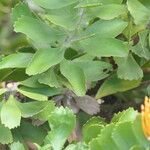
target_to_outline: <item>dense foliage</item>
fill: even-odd
[[[1,86],[0,93],[1,97],[0,108],[0,143],[13,150],[25,150],[31,148],[41,150],[63,150],[61,149],[70,150],[130,150],[143,150],[150,147],[150,143],[144,135],[141,125],[141,114],[131,108],[115,115],[109,124],[100,117],[92,117],[90,116],[99,113],[103,97],[115,94],[117,98],[124,99],[123,92],[128,95],[126,91],[138,88],[129,93],[131,97],[142,87],[140,98],[150,94],[149,78],[150,56],[150,0],[31,0],[22,1],[17,0],[12,2],[3,0],[0,3],[0,26],[0,38],[5,39],[0,41],[0,78]],[[78,125],[83,126],[81,132],[77,127]],[[82,137],[75,132],[83,133]],[[11,16],[9,11],[11,8]]]

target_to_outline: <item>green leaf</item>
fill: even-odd
[[[49,9],[56,9],[64,7],[72,4],[76,2],[78,1],[76,0],[70,0],[72,1],[68,0],[49,0],[51,1],[47,0],[43,1],[44,0],[33,0],[35,3],[44,8]]]
[[[57,77],[55,73],[53,68],[52,68],[42,74],[40,75],[39,80],[38,78],[39,83],[47,85],[51,87],[57,87],[55,88],[60,87],[60,85]]]
[[[149,34],[149,46],[150,44],[150,32]]]
[[[6,80],[7,77],[11,74],[13,73],[11,72],[15,72],[13,70],[9,68],[10,69],[4,69],[0,70],[0,80],[2,81]]]
[[[3,144],[8,144],[13,142],[13,137],[11,132],[10,129],[1,124],[0,125],[0,143]]]
[[[119,58],[115,58],[115,62],[117,63],[118,67],[117,73],[119,78],[127,80],[137,80],[142,78],[143,76],[143,72],[142,70],[135,60],[131,54],[129,54],[128,57],[125,57],[121,59]]]
[[[14,25],[14,29],[16,32],[20,32],[24,33],[27,37],[33,40],[34,42],[42,44],[39,46],[43,47],[46,43],[46,45],[56,41],[57,39],[58,41],[58,37],[61,36],[61,33],[57,32],[59,31],[52,28],[45,23],[44,23],[41,21],[37,19],[32,18],[32,17],[23,16],[17,20]]]
[[[113,19],[119,16],[119,15],[127,13],[126,8],[124,5],[114,4],[106,4],[108,5],[103,5],[98,7],[94,9],[93,9],[95,16],[105,20],[108,20]]]
[[[77,8],[81,8],[94,7],[102,5],[102,2],[98,0],[94,0],[90,1],[92,0],[88,0],[84,1],[86,0],[82,0],[78,2],[80,3],[75,7]]]
[[[114,115],[114,117],[113,117],[111,122],[116,122],[114,123],[118,122],[117,123],[125,122],[134,121],[136,118],[138,114],[139,113],[132,108],[128,108],[130,109],[125,110]]]
[[[103,38],[95,36],[94,37],[83,40],[79,42],[81,46],[82,49],[86,52],[91,55],[101,57],[99,56],[106,57],[114,56],[119,57],[126,57],[128,53],[128,49],[126,44],[125,44],[121,41],[117,39],[109,38]]]
[[[39,74],[37,75],[31,76],[26,79],[26,80],[19,82],[21,86],[22,85],[33,88],[39,87],[43,87],[43,85],[41,85],[38,81],[38,80],[40,76]]]
[[[46,86],[38,87],[36,88],[32,87],[34,88],[30,87],[22,86],[20,87],[19,88],[19,89],[29,92],[36,93],[42,95],[48,96],[48,97],[60,94],[64,91],[60,88],[53,88]]]
[[[62,50],[60,50],[56,48],[50,48],[46,49],[41,49],[36,52],[26,70],[27,74],[32,75],[39,74],[45,72],[47,70],[51,67],[59,63],[63,60],[64,51]]]
[[[5,103],[5,100],[1,109],[1,120],[2,124],[3,124],[10,129],[14,128],[20,125],[21,117],[21,112],[16,103],[16,99],[11,95],[7,101]]]
[[[48,102],[45,108],[40,112],[33,117],[35,118],[43,121],[47,121],[52,112],[54,111],[55,107],[55,103],[52,101],[48,101]]]
[[[137,55],[140,57],[142,57],[146,59],[146,60],[150,60],[150,51],[148,47],[147,48],[148,43],[147,42],[148,32],[146,29],[146,31],[139,33],[139,41],[137,45],[136,43],[136,45],[132,47],[132,51]]]
[[[114,38],[120,34],[126,27],[127,26],[127,22],[122,21],[124,20],[118,19],[114,19],[110,20],[99,20],[94,23],[87,28],[85,32],[92,34],[96,34],[94,35],[99,36],[105,38]]]
[[[48,13],[46,14],[46,18],[51,22],[66,29],[70,30],[74,30],[77,26],[78,20],[79,20],[78,9],[73,7],[76,5],[69,5],[71,6],[64,7],[60,9],[52,9],[47,11]]]
[[[128,9],[130,12],[130,13],[134,19],[134,21],[136,24],[147,23],[148,23],[150,15],[150,11],[143,5],[142,6],[142,2],[141,4],[138,0],[128,0],[127,3]]]
[[[82,69],[84,72],[86,78],[86,82],[97,81],[107,77],[108,76],[108,72],[112,69],[112,66],[109,64],[105,62],[101,61],[75,61],[75,64],[81,68],[82,68]],[[104,71],[105,70],[107,71]]]
[[[105,4],[110,4],[115,3],[116,4],[120,4],[124,1],[122,0],[102,0],[102,3]]]
[[[132,146],[138,144],[138,142],[134,134],[132,126],[132,122],[125,122],[123,123],[117,124],[113,131],[112,136],[112,137],[116,144],[119,149],[124,150],[130,149]]]
[[[85,77],[83,70],[79,67],[70,61],[63,61],[60,65],[60,70],[62,74],[66,77],[71,84],[74,91],[78,96],[84,96],[86,92]]]
[[[30,10],[28,6],[29,5],[27,5],[24,3],[21,2],[16,5],[15,6],[12,10],[12,18],[13,22],[17,21],[19,17],[20,18],[23,14],[24,16],[33,17],[33,15]]]
[[[110,95],[115,93],[120,92],[126,91],[134,88],[138,86],[139,86],[140,82],[140,80],[135,80],[129,81],[131,80],[125,80],[118,78],[116,74],[115,74],[111,76],[105,81],[104,82],[101,86],[96,95],[96,99],[98,99],[105,96]]]
[[[51,130],[48,134],[45,140],[45,144],[51,144],[53,149],[56,150],[60,150],[62,149],[65,142],[68,137],[71,133],[72,131],[75,127],[75,117],[72,111],[71,111],[67,108],[59,107],[61,108],[56,108],[54,112],[50,115],[49,120],[48,119],[51,129]]]
[[[142,122],[141,118],[141,114],[139,114],[134,121],[132,125],[133,130],[134,134],[135,135],[137,140],[138,140],[139,145],[143,146],[145,149],[150,147],[150,143],[145,136],[143,130],[142,123],[140,122]]]
[[[70,131],[68,133],[68,130],[65,124],[60,125],[57,129],[56,129],[49,132],[45,139],[45,144],[51,144],[51,145],[53,149],[54,150],[62,150],[64,144],[67,139],[68,135],[69,137]]]
[[[27,79],[28,76],[25,72],[25,68],[20,68],[16,69],[3,69],[1,70],[2,76],[5,71],[3,70],[9,70],[8,74],[6,71],[5,77],[4,75],[2,81],[10,81],[17,82]]]
[[[147,94],[150,98],[150,84],[147,88]]]
[[[10,145],[10,150],[25,150],[25,148],[23,144],[19,142],[15,142]]]
[[[98,116],[99,117],[93,116],[95,117],[92,117],[88,120],[84,126],[85,127],[86,126],[90,126],[94,124],[105,125],[106,125],[106,123],[104,119],[105,118],[102,118]]]
[[[35,93],[31,91],[30,93],[30,91],[26,91],[22,89],[19,89],[18,87],[17,91],[26,96],[32,99],[40,101],[47,101],[48,99],[48,97],[43,94]]]
[[[7,92],[7,89],[3,88],[1,89],[0,90],[0,95],[5,94],[3,93]]]
[[[51,145],[49,144],[42,146],[42,147],[37,144],[35,144],[38,150],[51,150]]]
[[[7,56],[2,59],[2,61],[0,61],[0,69],[11,68],[26,68],[26,67],[31,60],[31,59],[33,55],[34,54],[28,53],[15,53],[17,54],[12,54]]]
[[[70,144],[64,149],[67,150],[89,150],[88,144],[87,146],[85,143],[80,142],[76,144]]]
[[[39,126],[38,127],[34,126],[30,123],[28,122],[22,121],[20,127],[17,129],[21,132],[19,132],[25,141],[28,141],[42,145],[40,144],[42,144],[44,139],[46,136],[47,132],[43,127]]]
[[[134,146],[129,149],[131,150],[145,150],[145,148],[139,145],[134,145]]]
[[[143,5],[149,9],[150,9],[150,1],[148,0],[139,0]]]
[[[98,137],[94,139],[89,143],[90,147],[90,149],[97,150],[101,150],[99,149],[103,150],[107,150],[108,148],[112,150],[118,150],[118,148],[111,136],[112,132],[114,128],[115,124],[110,124],[108,125],[101,130],[101,132]]]
[[[24,103],[18,102],[17,105],[19,108],[21,112],[22,117],[26,118],[31,117],[39,113],[45,109],[45,107],[47,107],[48,102],[47,101],[45,102],[38,102],[34,101],[36,102],[28,102]]]
[[[83,140],[87,143],[88,143],[93,139],[97,137],[101,132],[101,130],[102,130],[104,126],[103,126],[99,124],[93,124],[91,125],[84,125],[83,128],[83,132],[82,130],[83,134]]]
[[[101,130],[105,127],[103,126],[107,123],[105,123],[103,118],[97,117],[93,117],[89,119],[84,125],[82,129],[83,136],[83,140],[87,143],[88,143],[93,139],[97,137],[101,132]]]
[[[75,116],[72,111],[68,108],[59,107],[61,108],[56,108],[53,112],[49,117],[48,121],[52,130],[54,129],[58,129],[56,128],[58,127],[62,124],[64,124],[68,127],[68,131],[71,131],[75,126],[75,121],[76,123],[75,119]],[[66,121],[67,119],[67,123]]]

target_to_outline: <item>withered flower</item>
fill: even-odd
[[[144,105],[141,105],[141,109],[142,121],[142,126],[144,134],[149,141],[150,139],[150,98],[146,97],[145,98]]]

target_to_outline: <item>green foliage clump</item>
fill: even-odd
[[[63,149],[70,150],[108,150],[128,150],[142,150],[150,147],[148,140],[144,137],[143,132],[141,127],[140,114],[132,109],[127,110],[115,115],[110,124],[105,123],[100,117],[92,117],[82,128],[83,137],[80,142],[68,143],[68,138],[75,128],[76,124],[76,118],[73,112],[68,108],[62,107],[56,107],[56,104],[60,105],[59,98],[65,95],[69,91],[73,92],[72,97],[83,102],[78,102],[83,111],[90,100],[89,112],[93,114],[92,109],[99,110],[97,101],[95,100],[113,94],[130,90],[140,86],[141,83],[146,83],[149,81],[150,53],[150,4],[149,0],[44,0],[27,0],[23,2],[17,0],[12,3],[2,0],[0,3],[0,22],[12,7],[11,18],[11,22],[9,18],[9,25],[4,28],[0,28],[0,37],[6,37],[10,43],[0,41],[1,54],[0,59],[0,84],[1,82],[0,96],[1,100],[0,105],[0,144],[6,144],[12,150],[26,150],[29,146],[34,145],[40,150],[50,150],[48,149],[59,150]],[[98,86],[96,93],[92,93],[96,98],[90,98],[86,95],[88,91]],[[13,31],[9,31],[11,24],[13,25]],[[87,100],[84,104],[83,98]],[[147,93],[150,91],[148,86]]]

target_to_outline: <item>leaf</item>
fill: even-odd
[[[7,101],[3,103],[3,105],[1,109],[1,120],[2,124],[3,124],[10,129],[12,129],[20,125],[21,117],[21,112],[16,103],[16,102],[15,98],[11,95]]]
[[[139,145],[134,145],[134,146],[129,149],[131,150],[145,150],[145,148]]]
[[[85,124],[85,126],[90,126],[94,124],[105,125],[106,125],[105,119],[99,116],[94,116],[90,118]]]
[[[124,1],[122,0],[102,0],[102,3],[105,4],[110,4],[115,3],[116,4],[120,4]]]
[[[68,137],[71,133],[72,131],[75,127],[75,117],[72,111],[71,111],[67,108],[59,107],[61,108],[56,108],[54,112],[50,115],[49,120],[48,119],[51,129],[51,130],[48,134],[45,140],[45,144],[51,144],[53,149],[56,150],[60,150],[62,149],[65,142]]]
[[[102,5],[102,2],[98,0],[94,0],[90,1],[92,0],[88,0],[84,1],[86,0],[81,0],[80,2],[79,0],[79,4],[74,8],[81,8],[94,7]]]
[[[115,117],[113,117],[111,122],[119,123],[124,122],[134,121],[136,118],[138,114],[139,113],[132,108],[128,108],[128,109],[118,113],[113,116]]]
[[[117,146],[111,136],[112,132],[114,128],[115,124],[109,124],[101,130],[101,132],[98,137],[94,139],[89,143],[90,147],[90,149],[97,150],[101,150],[99,149],[103,150],[107,150],[108,149],[108,145],[109,145],[109,149],[114,150],[119,150]]]
[[[43,94],[35,93],[31,91],[31,92],[20,89],[17,89],[17,91],[26,96],[32,99],[40,101],[47,101],[48,99],[48,97]]]
[[[23,85],[31,88],[35,88],[39,87],[39,88],[44,86],[42,85],[38,82],[38,80],[40,76],[39,74],[37,75],[36,75],[29,77],[26,79],[20,82],[20,85]]]
[[[45,86],[41,87],[33,88],[35,87],[31,88],[33,87],[20,86],[22,87],[19,87],[19,89],[29,92],[36,93],[41,95],[50,96],[48,97],[56,95],[61,94],[63,90],[60,88],[53,88]]]
[[[97,100],[87,95],[86,95],[82,97],[75,97],[75,100],[79,108],[82,109],[82,110],[90,115],[92,115],[96,114],[100,111],[100,107],[97,101],[95,101]]]
[[[30,10],[27,4],[21,2],[16,5],[15,6],[12,10],[12,17],[11,15],[13,22],[14,24],[16,20],[17,22],[18,18],[19,18],[23,15],[24,16],[33,17],[33,15]]]
[[[59,63],[63,60],[64,51],[60,50],[56,48],[50,48],[46,49],[41,49],[37,51],[33,57],[33,58],[29,64],[26,70],[27,74],[32,75],[39,74],[45,72],[47,70],[51,67]]]
[[[121,41],[117,39],[109,38],[102,38],[95,36],[94,37],[86,39],[87,40],[83,40],[79,42],[81,46],[82,49],[86,52],[91,55],[101,57],[99,56],[104,57],[108,57],[112,56],[121,57],[126,57],[128,53],[128,50],[127,45],[126,45]]]
[[[108,20],[113,19],[121,15],[122,14],[123,14],[127,13],[126,8],[124,5],[114,4],[106,4],[108,5],[103,5],[98,7],[94,9],[93,10],[93,14],[94,12],[95,16],[105,20]]]
[[[72,1],[68,0],[56,0],[58,1],[54,0],[50,0],[52,1],[47,0],[43,1],[44,0],[33,0],[35,3],[44,8],[49,9],[58,9],[72,4],[78,1],[76,0],[70,0]]]
[[[3,70],[9,70],[9,72],[5,74],[4,78],[1,80],[6,81],[10,81],[17,82],[27,79],[28,76],[25,72],[25,68],[20,68],[16,69],[3,69],[1,70],[2,76],[5,71]]]
[[[98,124],[92,124],[94,125],[85,126],[87,127],[83,126],[83,140],[87,143],[88,143],[95,138],[100,134],[102,129],[103,129],[103,126]]]
[[[137,140],[133,132],[132,125],[132,123],[130,122],[125,122],[123,123],[117,124],[113,131],[112,136],[113,140],[114,140],[118,148],[122,150],[126,150],[131,148],[131,146],[138,144]]]
[[[131,54],[129,54],[128,57],[125,57],[121,59],[119,58],[115,58],[115,62],[117,63],[118,67],[117,73],[119,78],[127,80],[137,80],[142,78],[143,76],[143,72],[142,70],[135,60]]]
[[[19,142],[15,142],[10,145],[10,150],[25,150],[25,148],[23,144],[18,141]]]
[[[53,149],[54,150],[60,150],[62,149],[64,144],[67,139],[68,135],[69,137],[70,132],[67,131],[67,128],[65,124],[60,125],[57,129],[58,130],[53,130],[49,132],[45,139],[45,144],[46,144],[50,143]]]
[[[49,117],[48,121],[52,130],[55,129],[62,124],[66,124],[67,128],[68,126],[68,131],[71,130],[75,127],[75,121],[76,123],[75,118],[75,116],[72,111],[68,108],[59,107],[61,108],[56,108],[53,112]],[[65,121],[68,120],[67,122]]]
[[[68,30],[73,30],[77,27],[78,19],[79,21],[78,9],[74,8],[75,5],[69,5],[69,6],[61,8],[62,9],[52,9],[47,11],[48,13],[46,14],[46,18],[51,22]]]
[[[30,61],[33,55],[34,54],[28,53],[15,53],[17,54],[12,54],[7,56],[2,59],[2,61],[0,61],[0,69],[11,68],[26,68],[26,67]]]
[[[3,88],[1,89],[0,90],[0,95],[5,94],[3,93],[7,92],[7,89]]]
[[[45,108],[37,114],[33,117],[35,118],[43,121],[47,121],[52,112],[54,111],[55,107],[55,103],[52,101],[48,101],[48,102]]]
[[[42,144],[45,137],[46,137],[47,131],[43,128],[41,126],[37,127],[32,125],[32,124],[28,122],[22,121],[20,127],[17,129],[21,132],[19,132],[22,136],[25,141],[29,141],[33,143],[36,143],[41,145]]]
[[[149,34],[149,46],[150,44],[150,32]]]
[[[108,75],[108,73],[112,68],[111,64],[101,61],[78,61],[74,60],[75,64],[81,68],[82,68],[82,69],[84,72],[86,78],[86,82],[88,83],[92,81],[95,81],[102,80],[102,79],[107,77]]]
[[[42,44],[41,45],[41,47],[46,44],[46,45],[56,41],[61,35],[58,30],[56,30],[52,28],[45,23],[44,23],[41,21],[37,19],[32,18],[32,17],[23,16],[17,20],[14,25],[14,29],[16,32],[20,32],[25,34],[28,38],[32,39],[34,42]]]
[[[3,81],[13,72],[12,69],[4,69],[0,70],[0,80]]]
[[[113,19],[111,20],[99,20],[94,23],[87,28],[85,32],[92,34],[96,34],[94,35],[105,38],[114,38],[120,34],[126,27],[127,26],[127,22],[122,21],[124,20],[118,19]]]
[[[147,47],[148,43],[147,44],[148,31],[143,31],[145,32],[139,33],[139,41],[137,45],[136,43],[136,45],[132,47],[132,51],[137,55],[140,57],[142,57],[146,59],[146,60],[150,60],[150,51]]]
[[[86,143],[90,143],[89,142],[94,140],[94,138],[95,138],[100,134],[102,129],[103,129],[105,124],[104,120],[101,119],[103,118],[97,117],[93,117],[89,119],[84,125],[82,131],[83,135],[83,139]]]
[[[150,9],[150,1],[148,0],[139,0],[143,5],[149,9]]]
[[[141,81],[139,80],[135,80],[129,81],[131,80],[125,80],[118,78],[116,74],[114,74],[111,76],[105,81],[104,82],[101,86],[96,95],[96,99],[98,99],[105,96],[110,95],[115,93],[120,92],[126,91],[134,88],[138,86],[139,86],[139,85]]]
[[[147,95],[150,96],[150,85],[148,85],[147,90]]]
[[[130,13],[134,19],[135,24],[148,23],[150,15],[149,16],[150,12],[143,4],[142,6],[142,2],[141,4],[138,0],[128,0],[127,3],[128,11],[129,9]]]
[[[38,78],[39,83],[47,85],[51,87],[57,87],[55,88],[60,87],[60,85],[57,77],[55,73],[53,68],[52,68],[42,74],[40,75],[39,80]]]
[[[83,70],[79,67],[70,61],[63,61],[60,65],[60,70],[62,74],[66,77],[71,84],[74,91],[78,96],[81,96],[85,95],[86,89],[85,80],[85,76]]]
[[[145,149],[150,147],[150,143],[145,136],[143,130],[142,123],[140,122],[142,122],[141,118],[141,114],[139,114],[134,121],[132,125],[133,130],[134,134],[135,135],[137,140],[139,144],[140,145],[144,147]]]
[[[13,137],[11,132],[10,129],[1,124],[0,125],[0,143],[3,144],[8,144],[12,142],[13,142]]]
[[[17,105],[21,112],[22,117],[26,118],[31,117],[43,111],[47,106],[48,102],[47,101],[45,102],[40,102],[34,101],[36,102],[28,102],[24,103],[18,102]]]
[[[85,143],[78,142],[80,143],[74,144],[70,144],[64,149],[67,150],[89,150],[88,144],[87,146]]]

